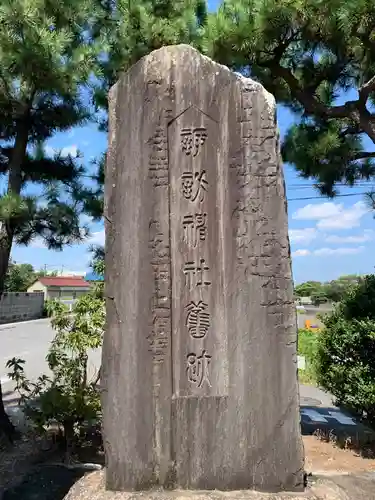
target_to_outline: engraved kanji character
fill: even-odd
[[[199,236],[199,239],[203,241],[206,239],[207,230],[206,223],[206,219],[207,215],[208,214],[205,213],[201,214],[195,214],[196,226],[197,232]]]
[[[204,338],[207,333],[210,326],[210,315],[207,309],[208,305],[202,301],[197,302],[196,304],[193,300],[187,307],[188,312],[186,320],[186,325],[188,328],[190,335],[194,338]]]
[[[153,322],[153,334],[157,337],[165,337],[167,331],[169,320],[169,319],[165,317],[155,316]]]
[[[206,213],[203,214],[187,215],[183,217],[184,239],[189,246],[197,247],[198,239],[202,241],[206,239],[206,234],[207,230],[206,223]]]
[[[202,170],[201,172],[194,172],[196,173],[188,172],[184,172],[182,175],[182,193],[185,198],[193,202],[200,196],[200,201],[202,202],[204,198],[204,192],[207,191],[207,187],[208,183],[206,179],[206,171]]]
[[[198,266],[195,262],[191,261],[188,262],[184,265],[183,272],[185,276],[185,283],[190,289],[196,286],[209,285],[212,283],[209,281],[208,276],[209,267],[205,264],[205,259],[200,259]]]
[[[165,308],[168,306],[169,284],[169,274],[168,270],[162,269],[161,266],[155,266],[154,275],[154,281],[155,285],[154,287],[153,306],[157,308]]]
[[[204,144],[207,137],[207,130],[203,127],[197,127],[195,128],[185,128],[181,130],[181,141],[182,151],[186,153],[188,156],[192,154],[194,158],[199,152],[200,146]]]
[[[201,355],[197,356],[194,352],[187,355],[187,369],[188,381],[201,388],[205,382],[210,387],[212,387],[209,378],[209,374],[208,369],[212,356],[207,354],[206,350],[203,350]]]

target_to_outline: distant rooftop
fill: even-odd
[[[46,277],[42,277],[37,280],[45,286],[53,286],[62,287],[66,286],[73,287],[89,287],[90,285],[84,278],[75,276],[62,276],[54,277],[48,276]]]

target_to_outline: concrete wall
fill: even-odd
[[[22,292],[18,293],[12,292],[4,293],[0,300],[0,324],[31,320],[41,318],[43,314],[44,302],[44,293],[34,293]]]

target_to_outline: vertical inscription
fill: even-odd
[[[260,240],[271,234],[272,216],[266,211],[266,207],[274,205],[266,197],[278,196],[274,188],[276,177],[275,134],[275,127],[273,118],[265,109],[269,104],[264,103],[265,107],[259,108],[257,84],[244,85],[241,90],[241,116],[240,120],[241,140],[240,148],[232,155],[230,166],[235,175],[237,188],[239,195],[232,216],[235,222],[235,235],[237,250],[237,264],[246,274],[259,273],[260,260],[265,257],[263,245]]]
[[[149,140],[148,143],[151,149],[149,157],[149,176],[155,188],[169,185],[169,178],[167,138],[167,125],[172,113],[170,110],[162,110],[154,133]]]
[[[218,169],[219,128],[217,123],[205,113],[192,106],[176,119],[169,127],[170,166],[171,172],[171,236],[173,314],[172,318],[173,344],[174,389],[177,396],[191,397],[198,396],[212,396],[228,394],[228,372],[220,368],[227,353],[226,333],[221,319],[222,311],[220,307],[222,300],[219,290],[222,282],[222,269],[218,246],[220,230],[219,217],[219,191],[217,187]]]
[[[154,277],[153,284],[153,291],[151,300],[152,322],[151,331],[148,336],[149,346],[149,351],[152,353],[154,362],[159,363],[163,361],[168,347],[168,342],[170,326],[171,307],[170,300],[170,255],[168,238],[161,230],[159,222],[152,220],[149,225],[149,245],[151,252],[151,263],[153,270]]]
[[[153,272],[153,287],[150,307],[151,311],[151,320],[150,331],[147,338],[154,363],[159,363],[163,362],[169,346],[169,338],[171,326],[171,308],[170,299],[171,287],[170,264],[170,252],[168,222],[168,204],[169,172],[167,131],[168,122],[171,118],[171,109],[162,109],[154,132],[147,143],[150,147],[148,173],[154,188],[157,201],[154,210],[155,220],[151,220],[149,224],[149,246],[151,253],[151,264]],[[151,94],[160,92],[160,82],[155,82],[148,83],[148,89]],[[166,89],[164,97],[168,98],[170,90]]]
[[[197,250],[195,255],[199,257],[185,263],[182,270],[185,280],[185,285],[194,298],[196,288],[211,286],[210,269],[200,251],[199,242],[207,239],[207,212],[196,212],[186,214],[182,216],[183,240],[188,247]],[[202,205],[208,195],[209,184],[206,169],[196,165],[194,159],[204,147],[208,135],[206,127],[192,126],[181,129],[181,141],[182,151],[188,156],[192,156],[192,170],[183,172],[181,178],[181,195],[194,206]],[[209,305],[201,300],[197,301],[192,300],[186,307],[187,311],[186,325],[191,337],[195,340],[203,339],[207,334],[210,323]],[[186,357],[187,365],[186,371],[188,382],[199,389],[205,385],[212,387],[209,378],[209,366],[212,356],[204,349],[199,356],[196,352],[189,352]]]

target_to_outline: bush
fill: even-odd
[[[105,309],[103,295],[103,287],[100,283],[91,292],[77,300],[73,310],[73,315],[69,313],[67,306],[57,301],[49,303],[49,310],[52,314],[51,323],[56,332],[47,356],[47,361],[52,375],[41,375],[35,383],[26,378],[23,360],[14,358],[8,361],[7,366],[11,371],[9,375],[16,383],[16,388],[20,394],[25,413],[34,423],[37,429],[44,431],[52,424],[56,424],[61,431],[68,458],[85,424],[92,421],[97,422],[100,418],[100,400],[98,387],[99,373],[91,381],[88,377],[88,350],[101,347],[105,320]]]
[[[323,319],[325,327],[318,338],[316,367],[318,384],[334,395],[338,403],[344,405],[358,414],[367,418],[371,423],[375,423],[375,275],[369,275],[349,291],[341,302],[331,314],[325,315]]]

